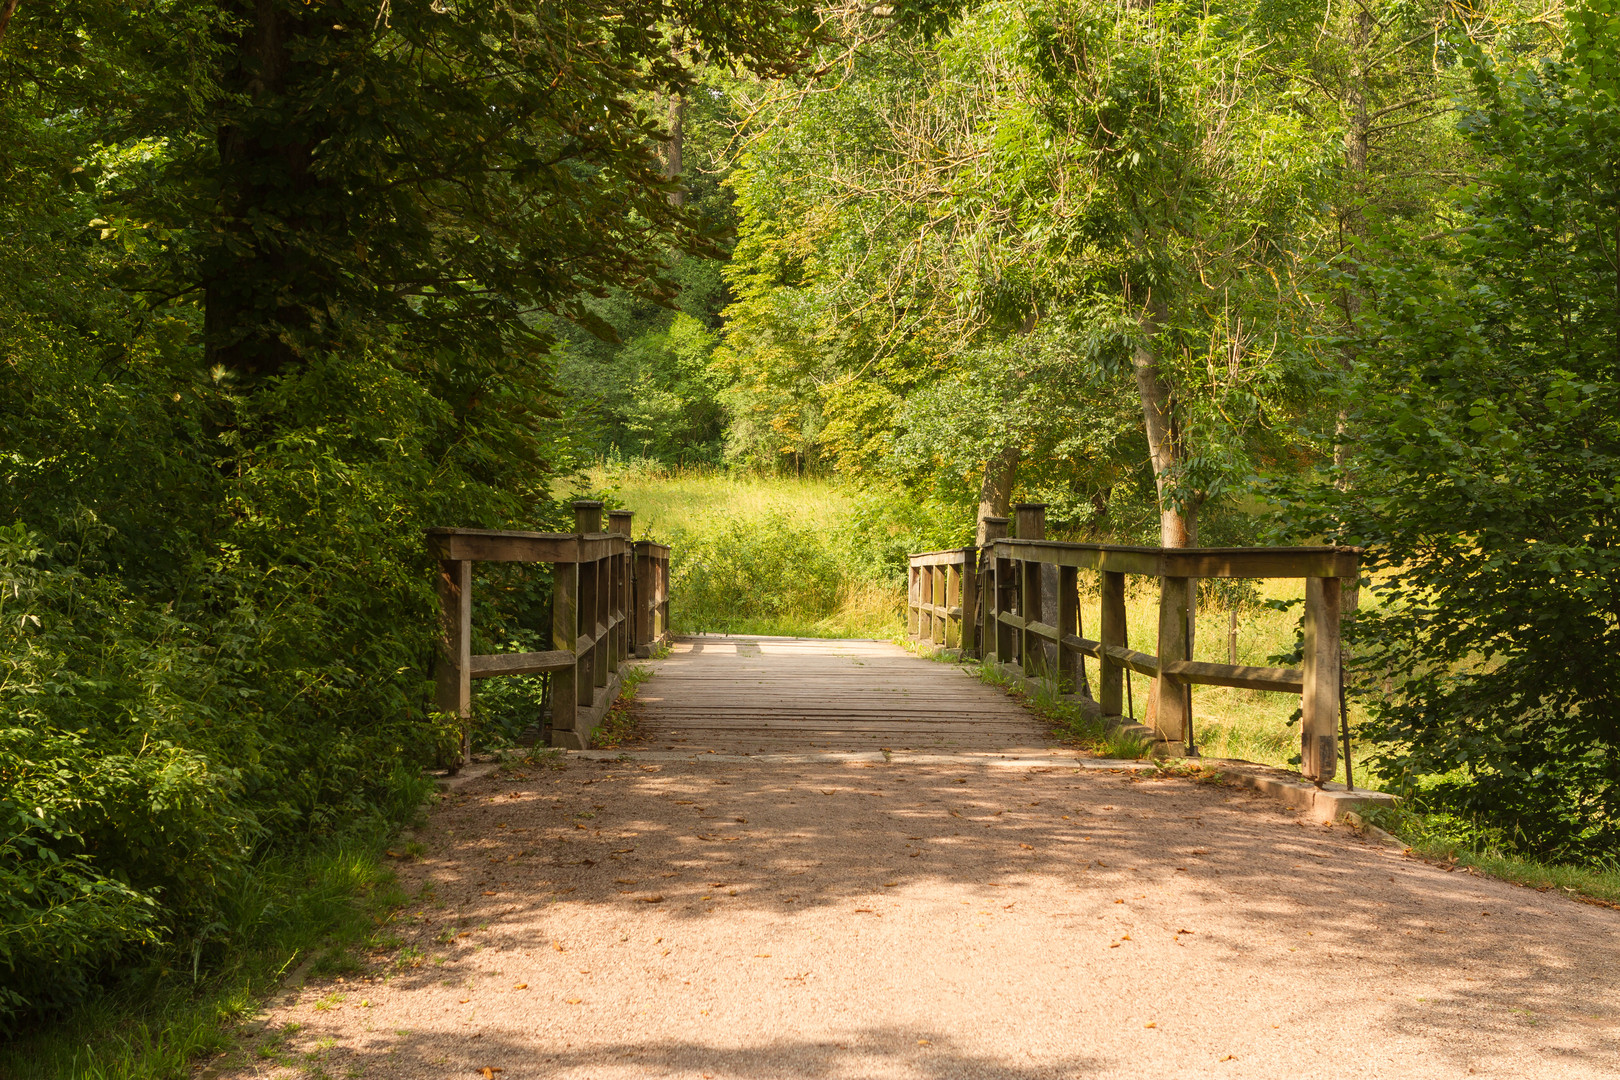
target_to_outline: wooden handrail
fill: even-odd
[[[1363,549],[1351,547],[1173,548],[1062,542],[1044,539],[1044,505],[1020,504],[1015,515],[1020,537],[1006,538],[1007,519],[987,519],[983,546],[914,555],[909,562],[908,633],[915,641],[991,662],[1017,676],[1075,693],[1110,717],[1122,715],[1124,672],[1135,671],[1154,679],[1158,705],[1154,723],[1160,742],[1176,748],[1190,737],[1192,685],[1215,685],[1302,694],[1302,773],[1322,783],[1336,772],[1339,701],[1340,582],[1358,577]],[[1305,661],[1301,669],[1194,662],[1188,653],[1189,615],[1195,580],[1202,578],[1303,578],[1306,584]],[[1157,654],[1134,651],[1126,643],[1124,578],[1128,574],[1156,577],[1161,582]],[[1082,637],[1077,578],[1082,569],[1099,573],[1101,621],[1096,641]],[[1095,699],[1083,663],[1088,655],[1099,662]],[[961,600],[943,598],[941,590],[955,590]]]
[[[563,748],[586,749],[593,729],[618,695],[621,669],[631,654],[645,657],[668,640],[669,547],[647,541],[631,542],[629,512],[610,513],[610,531],[602,531],[602,503],[585,500],[575,502],[576,533],[550,533],[462,528],[432,528],[425,533],[429,551],[439,564],[440,654],[436,665],[437,707],[461,718],[463,763],[471,759],[471,679],[544,673],[550,676],[550,743]],[[477,561],[551,564],[553,583],[551,626],[553,649],[541,652],[473,655],[470,650],[472,631],[472,567]]]

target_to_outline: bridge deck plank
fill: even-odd
[[[766,751],[908,749],[984,752],[1047,749],[1053,744],[1043,724],[1000,689],[982,683],[955,666],[915,657],[890,642],[706,636],[676,642],[667,658],[654,662],[655,675],[638,690],[636,704],[647,746],[749,753]]]

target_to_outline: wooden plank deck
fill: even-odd
[[[654,663],[654,676],[640,686],[636,700],[647,749],[712,749],[736,753],[781,753],[859,750],[1009,752],[1048,751],[1053,745],[1043,725],[1000,689],[982,683],[956,667],[916,657],[890,642],[738,636],[701,636],[677,641],[668,657]]]

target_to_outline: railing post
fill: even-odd
[[[458,717],[461,728],[460,756],[462,765],[470,764],[471,692],[471,606],[472,562],[468,560],[440,560],[436,586],[440,610],[440,654],[435,668],[436,684],[436,707],[441,711],[453,713]]]
[[[609,532],[623,536],[623,546],[614,556],[614,594],[613,617],[618,619],[613,630],[615,666],[624,664],[634,652],[634,623],[629,614],[633,596],[634,564],[631,543],[633,514],[629,511],[618,510],[609,512]]]
[[[656,580],[650,541],[643,541],[632,545],[632,555],[635,565],[633,580],[633,622],[637,656],[651,656],[654,638],[652,624],[652,597],[656,587]]]
[[[1019,660],[1025,676],[1032,679],[1043,677],[1047,672],[1045,645],[1044,639],[1027,629],[1029,623],[1042,621],[1042,563],[1031,557],[1026,557],[1020,564],[1019,583],[1020,599],[1019,612],[1027,627],[1019,634]],[[1021,503],[1015,506],[1017,538],[1021,540],[1043,540],[1045,536],[1045,504]]]
[[[1161,590],[1158,635],[1158,660],[1162,670],[1155,682],[1156,710],[1154,724],[1161,740],[1174,745],[1185,743],[1189,706],[1190,684],[1164,674],[1162,668],[1173,661],[1189,659],[1188,616],[1194,579],[1183,577],[1161,577],[1160,582]]]
[[[959,624],[959,643],[963,659],[979,657],[978,624],[979,578],[977,564],[977,549],[969,547],[963,549],[959,573],[961,617]]]
[[[1119,716],[1124,714],[1124,667],[1106,653],[1109,647],[1126,647],[1127,641],[1125,594],[1125,576],[1122,572],[1103,570],[1100,574],[1100,604],[1099,637],[1102,655],[1099,661],[1098,701],[1103,715]]]
[[[1336,770],[1339,717],[1340,630],[1341,582],[1339,578],[1306,578],[1301,736],[1301,774],[1319,784],[1332,780]]]
[[[581,663],[577,647],[579,580],[579,562],[555,562],[553,569],[552,639],[554,649],[571,653],[575,656],[574,665],[551,673],[551,694],[552,700],[551,745],[570,749],[586,749],[585,740],[575,731],[581,682],[589,685],[589,680],[581,680],[579,670]],[[589,704],[589,690],[585,695]]]
[[[1007,535],[1008,519],[987,517],[985,521],[986,539],[986,617],[985,642],[995,662],[1002,665],[1011,663],[1014,655],[1015,634],[1012,628],[1001,621],[1000,614],[1010,610],[1016,592],[1012,560],[996,557],[994,543]]]
[[[603,502],[596,500],[577,500],[572,503],[576,516],[576,532],[583,534],[601,532]]]
[[[908,567],[907,596],[907,637],[914,641],[919,640],[920,630],[920,611],[921,567],[914,564]]]
[[[1090,698],[1091,693],[1084,666],[1084,654],[1075,649],[1065,648],[1061,638],[1068,635],[1083,636],[1079,602],[1078,567],[1061,566],[1059,570],[1059,610],[1056,622],[1060,636],[1057,648],[1059,659],[1059,678],[1068,690]]]

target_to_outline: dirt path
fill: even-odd
[[[262,1057],[221,1069],[223,1076],[477,1077],[524,1078],[858,1078],[1481,1077],[1620,1077],[1620,913],[1425,864],[1338,828],[1303,824],[1268,801],[1231,788],[1073,768],[1008,768],[966,758],[960,765],[575,762],[476,782],[445,802],[421,836],[428,855],[401,872],[408,889],[430,893],[401,915],[407,949],[378,958],[374,976],[305,987],[271,1003]]]

